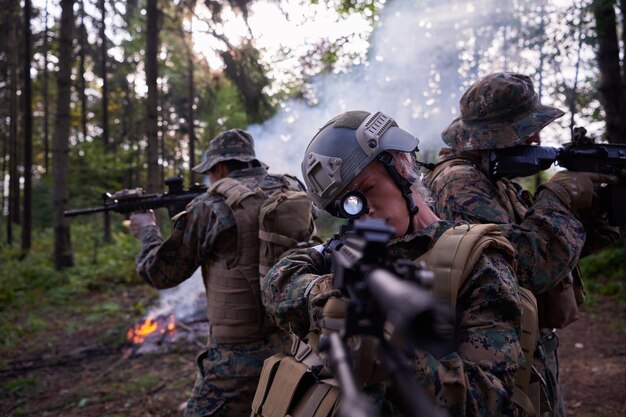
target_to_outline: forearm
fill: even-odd
[[[283,329],[290,329],[303,338],[310,328],[309,307],[309,296],[316,282],[324,276],[323,262],[320,254],[313,249],[306,249],[292,254],[282,259],[273,267],[269,270],[265,277],[261,279],[261,288],[263,296],[263,303],[266,310],[277,322]]]
[[[142,245],[142,249],[135,259],[136,272],[147,282],[154,287],[158,289],[170,288],[179,284],[191,276],[198,266],[195,256],[181,244],[177,241],[175,235],[164,241],[157,226],[146,226],[141,229],[139,236]]]

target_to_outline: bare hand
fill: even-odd
[[[156,221],[155,216],[153,210],[149,210],[144,212],[139,212],[133,213],[130,217],[130,225],[129,225],[131,232],[134,237],[139,237],[140,232],[143,227],[151,225],[156,225]]]

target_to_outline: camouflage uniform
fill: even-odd
[[[615,230],[600,226],[594,234],[600,244],[594,245],[585,242],[586,233],[583,224],[553,192],[542,191],[534,197],[514,181],[504,178],[498,181],[490,180],[481,169],[481,152],[474,150],[510,147],[521,143],[563,114],[560,110],[540,105],[529,78],[518,74],[496,73],[481,79],[466,92],[461,100],[461,115],[442,134],[443,141],[453,148],[440,151],[440,162],[448,164],[434,176],[427,175],[425,181],[434,195],[434,211],[442,218],[457,221],[462,220],[474,223],[497,223],[504,235],[517,250],[517,277],[521,285],[539,296],[568,278],[576,265],[585,245],[586,251],[592,250],[615,238]],[[565,416],[565,409],[558,379],[557,338],[553,329],[542,329],[537,355],[543,356],[535,365],[544,369],[548,395],[553,411],[542,415]]]
[[[515,407],[510,398],[514,374],[524,359],[519,342],[519,334],[521,315],[517,285],[509,260],[497,251],[488,250],[481,257],[459,291],[456,308],[456,351],[438,360],[425,352],[416,352],[412,360],[415,367],[415,377],[426,393],[440,405],[448,409],[451,416],[469,416],[516,415]],[[283,328],[289,328],[299,336],[304,337],[310,329],[319,330],[319,323],[314,323],[320,315],[308,304],[317,281],[330,278],[330,266],[317,247],[297,252],[283,259],[273,267],[261,282],[265,308]],[[452,223],[441,221],[433,224],[416,233],[394,241],[389,246],[391,257],[415,259],[425,253]]]
[[[153,287],[160,289],[173,287],[190,277],[199,266],[202,270],[206,288],[211,277],[206,273],[214,262],[234,259],[237,252],[236,223],[231,210],[221,196],[208,193],[195,198],[175,220],[171,236],[164,241],[157,226],[144,226],[139,234],[143,249],[136,259],[136,271]],[[276,332],[258,340],[240,343],[223,343],[210,336],[207,350],[203,351],[197,358],[199,373],[185,413],[187,417],[212,416],[239,416],[248,415],[264,359],[283,349],[284,335]],[[244,131],[230,130],[213,140],[205,161],[196,167],[196,171],[204,173],[216,163],[225,160],[235,159],[248,162],[255,161],[251,138]],[[267,174],[265,166],[258,162],[256,167],[232,171],[229,176],[238,180],[253,191],[260,186],[266,188],[283,183],[280,177]]]

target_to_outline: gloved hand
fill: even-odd
[[[575,211],[590,208],[591,206],[594,193],[594,186],[604,183],[611,184],[617,183],[618,179],[616,176],[596,173],[584,172],[560,171],[553,176],[548,182],[540,185],[539,190],[548,189],[554,194],[569,208]]]
[[[133,213],[130,217],[130,222],[129,226],[132,234],[135,237],[139,237],[140,230],[145,226],[152,225],[156,225],[156,221],[155,216],[153,210],[148,210],[144,212],[137,212]]]
[[[324,317],[324,308],[330,298],[337,298],[341,297],[341,291],[333,287],[333,274],[327,274],[319,278],[309,293],[309,317],[311,330],[321,330],[323,317]]]

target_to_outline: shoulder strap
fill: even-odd
[[[438,176],[446,169],[453,166],[464,165],[476,165],[470,158],[458,156],[455,156],[437,163],[430,173],[426,174],[425,179],[425,184],[428,188],[432,188],[432,185]]]
[[[435,279],[433,285],[433,295],[450,306],[454,315],[458,291],[465,279],[469,274],[483,252],[488,247],[494,247],[501,250],[514,262],[515,249],[502,234],[498,226],[494,224],[480,224],[470,225],[466,223],[460,223],[444,232],[432,248],[416,261],[419,262],[424,261],[435,274]]]
[[[208,192],[220,195],[225,199],[225,203],[230,207],[237,225],[237,252],[231,266],[237,264],[245,245],[253,235],[257,238],[258,230],[258,215],[259,209],[265,199],[265,195],[261,189],[251,190],[235,178],[225,177],[212,184]]]

